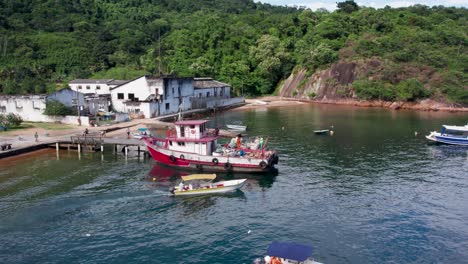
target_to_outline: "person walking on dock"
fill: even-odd
[[[35,138],[35,142],[38,142],[38,138],[39,136],[37,131],[36,131],[34,136]]]
[[[130,130],[131,129],[127,128],[127,133],[126,131],[127,135],[127,139],[131,138],[130,137]]]

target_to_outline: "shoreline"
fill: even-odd
[[[330,100],[332,99],[312,100],[284,97],[273,96],[267,96],[263,97],[259,97],[250,99],[246,99],[246,105],[231,110],[237,110],[252,109],[264,107],[289,106],[303,104],[317,104],[340,105],[344,105],[356,107],[371,108],[385,108],[391,110],[405,110],[424,111],[439,112],[437,111],[446,112],[460,112],[458,113],[468,112],[468,107],[458,107],[434,101],[429,99],[418,102],[403,102],[399,101],[391,102],[378,100],[374,101],[350,99]]]
[[[90,134],[99,134],[104,130],[109,130],[104,137],[116,139],[127,139],[126,131],[128,127],[132,132],[136,132],[138,127],[145,127],[149,129],[163,130],[173,126],[173,122],[162,121],[154,119],[136,119],[129,121],[106,126],[93,127],[89,127],[73,125],[69,129],[55,130],[49,130],[41,128],[31,128],[9,131],[0,133],[0,144],[7,143],[12,145],[12,149],[3,151],[4,152],[12,152],[12,156],[17,156],[13,152],[18,152],[19,149],[35,149],[35,146],[53,143],[70,136],[82,135],[86,127]],[[467,113],[468,108],[464,107],[452,107],[445,104],[438,103],[428,99],[418,103],[389,102],[379,101],[364,101],[351,99],[341,100],[308,100],[275,96],[266,96],[249,99],[245,99],[245,104],[234,108],[227,109],[223,111],[238,111],[276,107],[289,107],[298,105],[315,104],[343,105],[347,106],[368,108],[373,107],[385,108],[391,110],[412,110],[428,112]],[[227,131],[221,130],[219,135],[227,137],[234,136]],[[39,136],[38,141],[35,141],[34,133],[38,132]]]

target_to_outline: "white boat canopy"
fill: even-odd
[[[182,176],[182,180],[184,181],[197,180],[214,180],[216,178],[216,174],[191,174],[193,175]]]
[[[468,132],[468,125],[462,126],[457,126],[443,125],[443,127],[447,130],[453,131],[457,131]]]

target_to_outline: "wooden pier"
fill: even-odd
[[[100,152],[111,151],[115,154],[122,154],[126,157],[131,156],[141,157],[145,158],[150,156],[143,141],[136,139],[108,138],[95,135],[87,135],[85,136],[79,135],[64,137],[53,141],[43,142],[17,148],[12,145],[12,149],[0,152],[0,159],[30,152],[46,148],[55,148],[58,154],[60,149],[66,149],[69,151],[76,151],[81,154],[83,152]]]

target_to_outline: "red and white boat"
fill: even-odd
[[[147,137],[142,139],[145,143],[154,160],[170,166],[209,172],[221,172],[225,171],[240,172],[267,172],[273,169],[278,162],[278,154],[274,151],[268,151],[265,146],[266,144],[259,145],[253,142],[250,144],[232,147],[220,147],[217,143],[218,135],[217,131],[209,132],[206,126],[207,120],[184,120],[175,123],[175,130],[169,131],[166,138]]]

